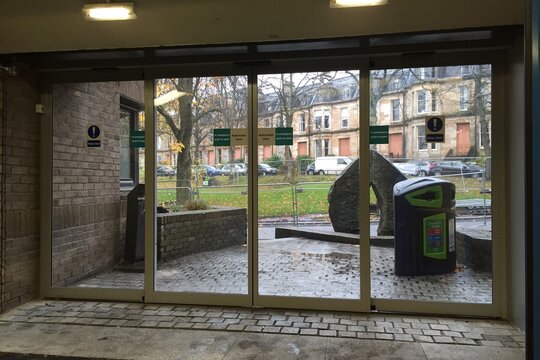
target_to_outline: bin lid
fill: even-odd
[[[448,201],[453,200],[453,195],[450,194],[451,199],[448,197],[449,191],[447,190],[452,189],[451,194],[453,194],[455,185],[448,181],[435,178],[413,178],[397,183],[394,187],[394,196],[404,196],[411,205],[419,207],[432,208],[440,208],[445,204],[449,207]],[[446,191],[442,190],[446,187]]]

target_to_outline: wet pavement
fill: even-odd
[[[299,238],[284,238],[271,240],[262,240],[259,244],[259,294],[266,295],[297,296],[320,298],[357,299],[360,295],[359,246]],[[477,272],[459,265],[455,272],[441,275],[417,276],[394,276],[394,249],[371,246],[371,289],[373,298],[382,299],[400,299],[455,302],[465,302],[487,304],[492,302],[492,279],[490,272]],[[156,274],[156,290],[176,292],[196,292],[232,294],[247,294],[248,284],[248,263],[247,246],[234,246],[222,250],[203,252],[179,258],[159,265]],[[77,287],[87,287],[143,289],[144,274],[115,271],[111,271],[80,281],[72,286]]]

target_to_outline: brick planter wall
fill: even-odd
[[[162,214],[158,214],[157,219],[160,236],[158,242],[158,259],[163,262],[174,258],[205,251],[217,250],[231,246],[245,244],[247,240],[247,210],[243,208],[219,208],[215,209],[188,211]]]

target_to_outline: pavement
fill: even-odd
[[[52,359],[58,360],[88,358],[115,359],[339,359],[503,359],[508,360],[524,358],[525,338],[523,332],[506,321],[483,319],[413,316],[390,314],[310,311],[180,305],[79,301],[36,300],[19,307],[0,316],[0,359]]]
[[[284,238],[259,242],[259,294],[266,295],[299,296],[326,298],[359,299],[360,292],[359,246],[299,238]],[[386,299],[423,300],[456,302],[492,303],[492,277],[490,272],[477,272],[460,265],[455,272],[438,275],[412,276],[398,276],[394,274],[394,249],[372,246],[371,251],[371,285],[373,298]],[[155,286],[157,291],[235,294],[248,294],[248,258],[246,246],[233,246],[221,250],[201,252],[159,264],[157,268]],[[73,285],[74,287],[143,289],[144,273],[113,271],[90,277]]]

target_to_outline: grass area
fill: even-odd
[[[258,202],[259,216],[264,217],[287,216],[293,215],[294,187],[290,184],[286,184],[282,176],[260,176],[259,181],[259,198]],[[210,205],[237,207],[248,207],[248,197],[247,178],[243,176],[232,180],[227,177],[214,177],[212,186],[196,186],[192,182],[192,187],[195,191],[194,196],[206,201]],[[299,215],[312,214],[322,214],[327,213],[328,209],[327,195],[330,187],[336,176],[325,175],[327,176],[298,176],[296,186],[297,211]],[[445,180],[454,182],[456,186],[456,200],[471,199],[481,199],[485,195],[480,192],[482,185],[482,180],[457,177],[449,177]],[[176,193],[174,187],[175,179],[171,177],[160,177],[158,181],[158,202],[166,206],[175,202]],[[370,202],[375,205],[376,201],[374,193],[370,190]],[[485,187],[490,189],[491,181],[486,181]],[[487,194],[487,199],[491,199],[491,195]]]

